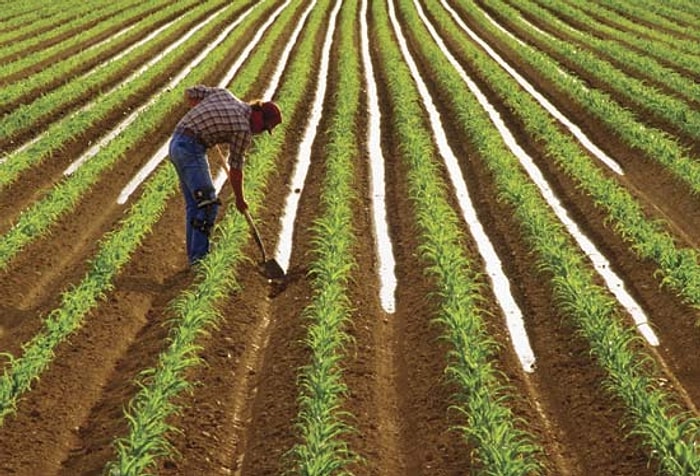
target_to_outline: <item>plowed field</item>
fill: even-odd
[[[554,158],[548,144],[529,130],[527,120],[459,43],[475,41],[446,30],[436,12],[452,9],[476,34],[623,169],[624,175],[613,172],[575,141],[600,174],[627,190],[649,222],[657,223],[679,249],[695,250],[700,243],[700,206],[689,181],[627,138],[522,56],[502,32],[472,13],[472,6],[595,90],[634,115],[638,122],[673,139],[693,162],[700,158],[700,132],[693,115],[674,123],[662,106],[629,96],[541,39],[554,36],[591,54],[653,91],[697,112],[700,98],[583,42],[572,30],[639,54],[693,83],[698,50],[685,56],[683,45],[698,45],[700,14],[692,2],[664,2],[666,9],[653,12],[649,2],[627,1],[625,11],[601,2],[549,1],[334,1],[280,0],[197,2],[151,2],[147,10],[139,2],[95,0],[52,9],[35,2],[0,2],[5,12],[0,18],[0,87],[5,89],[75,60],[80,64],[7,100],[1,97],[0,174],[15,174],[0,184],[0,241],[0,365],[7,379],[34,337],[46,331],[47,315],[67,305],[65,297],[87,278],[103,242],[146,194],[141,184],[124,204],[117,201],[124,188],[167,141],[187,105],[178,99],[191,80],[168,84],[237,19],[237,40],[211,50],[220,56],[195,81],[218,86],[237,61],[244,61],[227,86],[246,101],[269,95],[284,106],[284,123],[271,135],[254,139],[250,167],[262,145],[277,139],[271,174],[250,185],[253,214],[269,253],[276,249],[288,196],[299,198],[286,278],[269,282],[258,268],[259,249],[250,235],[237,244],[244,259],[236,261],[226,293],[213,303],[220,317],[196,336],[198,362],[182,371],[191,388],[176,393],[163,437],[171,447],[155,454],[149,472],[161,475],[271,475],[297,471],[299,464],[292,449],[306,442],[300,427],[300,371],[310,363],[308,308],[314,299],[312,264],[316,257],[317,221],[322,214],[331,132],[337,126],[343,58],[355,57],[362,86],[350,141],[357,150],[352,169],[352,268],[347,288],[350,311],[340,365],[345,386],[339,416],[352,430],[341,436],[356,459],[343,466],[355,475],[445,475],[490,474],[477,442],[460,430],[469,420],[458,407],[465,392],[446,370],[454,350],[438,318],[445,298],[424,249],[418,202],[413,196],[407,143],[399,132],[387,51],[399,51],[399,35],[404,36],[419,76],[436,109],[432,114],[422,101],[416,127],[435,139],[429,120],[435,113],[454,153],[478,217],[501,262],[536,360],[530,369],[521,365],[479,248],[459,209],[459,200],[437,146],[424,152],[426,161],[434,161],[451,210],[458,218],[463,253],[470,259],[480,290],[481,319],[497,350],[489,359],[508,393],[503,403],[539,449],[540,474],[629,476],[694,473],[669,471],[646,438],[637,431],[629,404],[610,388],[608,373],[556,292],[553,273],[544,267],[472,133],[457,120],[462,112],[446,87],[413,22],[419,4],[447,47],[531,158],[570,217],[607,260],[658,336],[658,346],[639,338],[630,342],[655,387],[666,393],[676,413],[695,422],[700,396],[700,305],[664,279],[668,273],[619,228],[611,213]],[[125,412],[167,347],[180,313],[173,303],[210,277],[207,269],[189,269],[184,250],[184,202],[175,182],[149,230],[67,337],[52,347],[53,355],[0,421],[0,475],[99,475],[117,458],[116,442],[131,432]],[[115,154],[69,208],[49,220],[46,230],[34,234],[16,251],[8,251],[14,229],[41,204],[60,198],[53,192],[80,174],[64,175],[66,169],[134,112],[135,119],[103,144],[85,164]],[[385,179],[387,225],[396,265],[395,309],[382,306],[371,183],[370,114],[381,113],[380,143]],[[141,86],[127,78],[207,19],[212,22],[150,67],[164,69]],[[36,162],[10,172],[25,143],[54,137],[61,141],[49,152],[34,151]],[[122,83],[129,93],[80,129],[68,121],[82,109],[106,105]],[[373,111],[361,58],[363,41],[368,43],[380,111]],[[234,207],[229,186],[222,185],[220,219],[246,226]],[[629,330],[638,327],[596,273],[593,281],[617,304],[616,318]],[[145,126],[143,105],[154,99],[172,104]],[[522,5],[539,5],[569,27],[563,28],[531,13]],[[300,158],[311,158],[302,187],[291,185]],[[315,92],[324,83],[319,123],[310,131]],[[517,10],[532,27],[529,34],[504,14],[506,5]],[[33,116],[33,104],[53,92],[56,106]],[[648,41],[649,51],[611,36],[611,30]],[[295,65],[301,100],[285,103]],[[98,81],[99,68],[109,60],[125,62],[113,74]],[[576,21],[559,8],[567,5],[587,14]],[[382,45],[378,31],[386,26],[396,42]],[[84,57],[89,48],[111,38],[102,53]],[[118,61],[114,56],[143,40],[144,45]],[[73,94],[58,88],[82,83],[86,90]],[[225,241],[219,226],[213,232],[214,247]],[[178,21],[150,40],[147,35],[172,21]],[[563,136],[572,137],[570,129],[551,119]],[[299,148],[306,134],[314,140],[309,150]],[[269,92],[277,68],[281,73],[277,89]],[[393,9],[401,31],[386,20]],[[344,34],[356,48],[339,47]],[[151,17],[170,5],[173,10],[159,18]],[[653,48],[678,55],[651,55]],[[44,24],[35,15],[47,7]],[[264,58],[257,70],[247,63]],[[157,170],[172,167],[166,158]],[[630,23],[646,30],[629,32]],[[69,138],[60,127],[76,130]]]

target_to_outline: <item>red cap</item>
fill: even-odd
[[[266,131],[271,134],[273,128],[282,122],[282,117],[281,112],[279,108],[275,103],[271,101],[267,101],[262,104],[263,119]]]

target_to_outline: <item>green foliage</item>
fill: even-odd
[[[693,468],[687,474],[700,472],[700,461],[694,449],[697,435],[691,430],[697,428],[697,418],[691,415],[667,416],[674,413],[670,395],[655,385],[653,376],[658,370],[649,365],[651,358],[635,344],[638,338],[633,329],[618,315],[616,301],[593,280],[593,271],[583,265],[584,259],[563,232],[560,225],[516,160],[503,145],[485,114],[464,85],[460,85],[450,66],[437,54],[431,62],[439,73],[440,81],[451,88],[450,98],[456,108],[471,111],[471,116],[460,124],[478,149],[481,156],[493,174],[501,197],[510,204],[528,242],[538,258],[540,271],[551,276],[556,302],[591,345],[591,351],[607,374],[606,388],[624,400],[633,422],[633,431],[644,435],[653,455],[659,457],[662,468],[669,474],[676,474],[674,468]],[[469,59],[470,71],[494,87],[495,92],[522,117],[526,130],[545,144],[548,152],[566,172],[576,177],[587,190],[617,189],[611,194],[618,200],[605,202],[618,227],[635,236],[651,236],[659,240],[666,236],[662,231],[657,231],[658,223],[646,221],[627,192],[600,173],[569,139],[564,138],[544,112],[512,85],[512,81],[477,49],[432,0],[427,8],[433,13],[442,31],[457,40],[459,53]],[[668,241],[663,248],[671,257],[674,265],[680,260],[695,268],[695,252],[678,252]],[[486,28],[489,23],[479,9],[469,2],[462,2],[469,17]],[[681,438],[672,441],[662,439],[670,435]],[[635,229],[632,222],[644,232]]]
[[[460,428],[475,447],[475,457],[482,463],[484,474],[512,475],[540,474],[542,467],[537,458],[541,451],[531,435],[516,426],[518,422],[506,404],[513,391],[504,383],[505,379],[495,370],[491,361],[498,350],[494,340],[486,334],[480,307],[481,277],[472,270],[474,266],[466,255],[456,213],[448,204],[446,185],[437,177],[441,176],[430,134],[422,121],[424,115],[414,82],[395,43],[382,2],[377,2],[373,7],[377,40],[382,67],[386,75],[392,107],[392,124],[398,132],[402,158],[409,166],[409,193],[420,228],[420,254],[428,264],[428,272],[437,280],[440,311],[435,320],[445,327],[445,338],[452,346],[448,361],[447,373],[459,386],[458,402],[455,406],[465,417],[468,423]],[[402,23],[416,41],[419,49],[445,59],[442,53],[425,34],[409,1],[398,1]],[[429,63],[436,69],[446,68],[432,61],[432,55]]]
[[[343,329],[351,317],[350,299],[347,294],[348,283],[356,264],[354,260],[353,245],[357,238],[352,227],[354,194],[352,179],[356,172],[358,132],[355,120],[359,112],[361,80],[357,44],[354,38],[357,2],[348,2],[340,13],[340,55],[337,59],[338,91],[326,148],[326,172],[321,193],[322,215],[314,221],[312,242],[314,259],[310,267],[314,296],[312,302],[303,312],[310,325],[305,342],[311,353],[311,362],[301,369],[300,379],[299,412],[296,425],[301,435],[301,441],[290,453],[294,460],[292,473],[313,476],[347,474],[347,465],[358,460],[343,439],[353,429],[348,422],[353,416],[341,408],[348,389],[343,381],[342,363],[346,343],[350,338]]]

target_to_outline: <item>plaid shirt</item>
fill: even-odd
[[[226,89],[222,88],[197,85],[186,90],[187,97],[201,101],[187,112],[175,129],[191,129],[203,142],[208,147],[221,143],[229,143],[229,163],[230,167],[241,170],[245,161],[245,153],[251,142],[250,120],[251,108],[249,104],[239,99]]]

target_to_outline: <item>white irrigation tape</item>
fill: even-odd
[[[532,158],[518,144],[513,135],[503,121],[499,114],[474,82],[451,53],[433,26],[424,14],[422,8],[414,0],[420,16],[433,38],[440,47],[448,60],[453,66],[487,113],[501,135],[505,143],[508,147],[519,160],[549,205],[580,247],[589,258],[611,292],[631,316],[636,324],[637,329],[650,345],[659,346],[658,338],[650,326],[646,315],[641,307],[627,291],[623,281],[610,268],[610,263],[596,247],[588,237],[583,234],[576,223],[568,215],[567,211],[561,204]]]
[[[395,294],[397,286],[397,279],[395,273],[395,261],[392,242],[388,230],[385,193],[385,159],[382,152],[381,143],[381,112],[379,106],[378,95],[369,47],[369,41],[368,26],[366,21],[361,21],[361,45],[368,101],[368,117],[367,144],[371,172],[370,189],[375,242],[378,258],[378,268],[380,283],[380,302],[386,313],[395,313]],[[367,0],[363,0],[361,18],[367,18]]]
[[[295,29],[290,37],[277,65],[275,72],[271,78],[270,83],[263,96],[267,100],[272,99],[278,87],[282,75],[291,55],[291,53],[306,22],[317,1],[313,0],[301,16]]]
[[[103,68],[116,61],[135,49],[147,43],[157,36],[163,31],[172,25],[177,20],[173,20],[154,31],[138,42],[133,44],[128,48],[121,51],[116,55],[104,62],[99,64],[92,69],[81,76],[73,80],[75,81],[82,81],[94,74]],[[20,146],[15,150],[0,158],[0,165],[7,161],[11,157],[24,151],[41,139],[46,135],[45,131]],[[92,46],[85,51],[98,47],[110,42],[134,28],[137,25],[131,25],[109,38],[98,44]],[[75,111],[78,112],[87,111],[93,106],[94,102],[92,102]],[[132,76],[125,81],[131,81]],[[188,14],[186,12],[183,17]]]
[[[248,44],[238,57],[223,79],[218,84],[219,87],[225,87],[229,85],[235,75],[254,49],[262,39],[264,34],[274,22],[281,13],[289,4],[292,0],[289,0],[279,7],[257,31],[255,36]],[[169,143],[168,139],[144,166],[137,173],[124,188],[117,199],[117,203],[124,204],[133,193],[168,155]],[[241,22],[256,7],[252,7],[226,30],[226,35],[221,35],[205,50],[207,54],[225,38],[231,30]],[[202,60],[206,55],[199,55],[189,67],[188,71]],[[222,187],[216,187],[218,194]],[[171,82],[168,86],[169,88],[175,85]],[[255,6],[257,6],[262,2],[258,2]]]
[[[327,87],[327,81],[330,53],[336,21],[342,0],[338,0],[332,11],[324,42],[315,95],[309,120],[298,152],[291,183],[291,190],[302,189],[311,163],[311,150],[323,112],[323,103]],[[275,252],[275,258],[282,268],[286,272],[289,266],[293,237],[294,225],[301,193],[289,193],[287,198],[284,212],[281,219],[282,225],[280,235]]]
[[[160,91],[121,122],[97,143],[77,159],[64,171],[64,175],[68,176],[72,174],[85,162],[96,155],[102,148],[124,130],[145,110],[158,100],[163,93],[179,83],[189,71],[205,57],[213,47],[210,45],[187,67],[185,68]],[[121,88],[142,74],[169,53],[177,48],[198,31],[212,21],[228,7],[222,7],[167,48],[162,52],[143,66],[126,80],[111,90],[110,92],[118,88]],[[217,44],[223,40],[228,33],[228,29],[220,35],[215,41]]]
[[[624,175],[622,168],[614,159],[609,156],[590,140],[584,132],[561,112],[498,54],[480,37],[468,27],[455,11],[445,0],[441,0],[442,5],[451,15],[460,28],[464,31],[492,58],[507,72],[517,81],[520,86],[524,89],[547,110],[550,114],[569,130],[584,147],[614,172],[620,175]],[[497,24],[496,20],[489,18],[492,23]]]
[[[464,218],[473,236],[480,254],[485,262],[487,272],[493,284],[493,290],[499,305],[504,312],[506,323],[514,349],[525,372],[533,372],[535,368],[535,357],[524,325],[523,314],[512,295],[510,283],[503,269],[502,264],[490,240],[478,218],[457,158],[449,145],[440,117],[430,94],[411,54],[395,13],[393,2],[389,2],[389,14],[404,58],[413,76],[426,109],[440,154],[443,158],[449,173]]]

